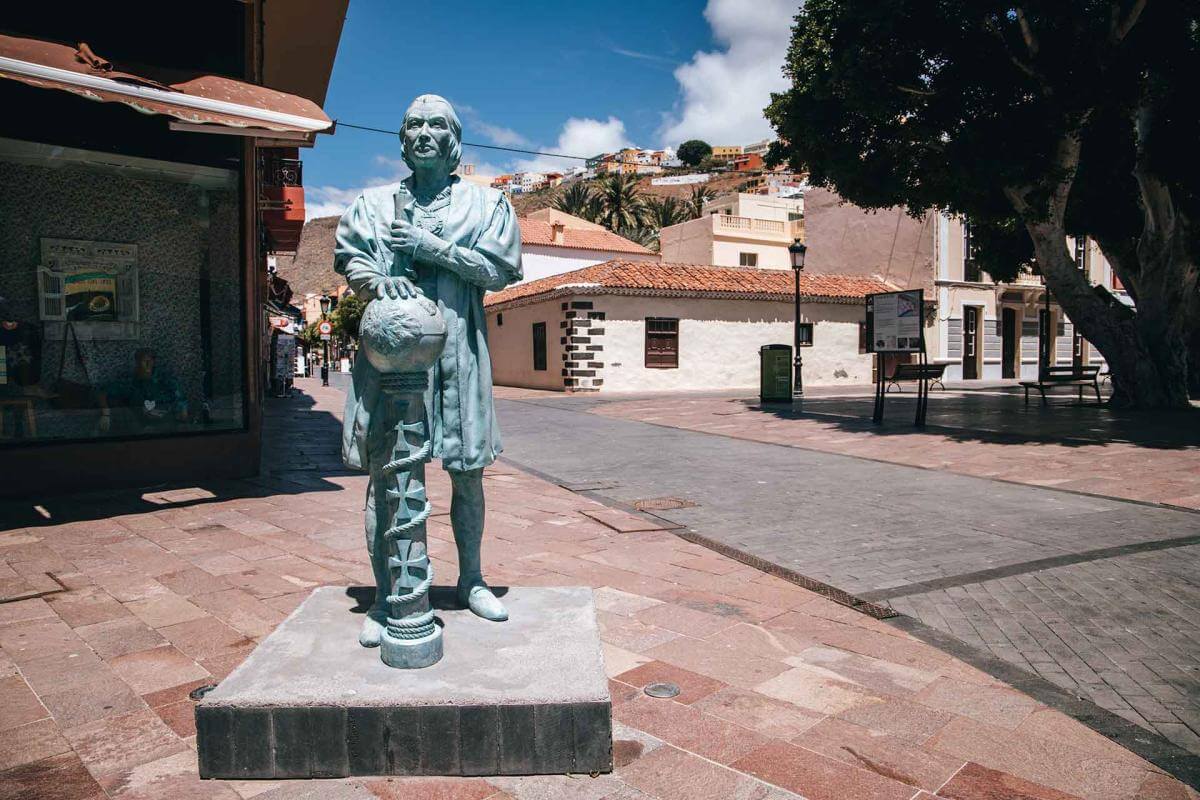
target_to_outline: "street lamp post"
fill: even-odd
[[[321,372],[322,382],[322,386],[329,386],[329,339],[322,335],[323,353],[323,358]],[[322,321],[326,321],[331,305],[331,297],[326,294],[321,296],[319,303],[320,303]]]
[[[793,400],[802,400],[803,394],[800,319],[800,305],[801,301],[800,282],[800,275],[804,267],[807,247],[797,237],[788,248],[791,264],[795,278],[794,346],[794,373]]]

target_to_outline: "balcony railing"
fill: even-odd
[[[713,216],[714,220],[714,227],[715,231],[741,234],[750,233],[763,234],[784,239],[804,238],[804,220],[781,221],[729,215],[718,214]]]
[[[302,186],[302,163],[300,159],[264,156],[260,156],[260,179],[263,186]]]

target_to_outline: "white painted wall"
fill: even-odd
[[[522,247],[523,280],[518,283],[524,283],[541,278],[560,274],[615,259],[630,261],[642,261],[655,262],[659,260],[656,254],[623,253],[553,246],[527,244]]]
[[[563,318],[560,301],[554,300],[511,309],[502,312],[504,324],[497,324],[497,312],[487,311],[488,339],[492,363],[493,382],[498,385],[557,390],[563,390],[561,332],[560,323]],[[533,370],[533,338],[532,327],[534,322],[545,322],[547,331],[547,370]]]
[[[733,388],[756,389],[759,385],[759,349],[762,345],[793,342],[793,306],[788,302],[609,296],[592,297],[596,310],[606,312],[603,359],[603,391],[715,390]],[[864,384],[871,382],[871,356],[858,353],[858,322],[864,318],[864,306],[805,303],[802,307],[802,321],[814,321],[814,346],[803,349],[805,385]],[[645,317],[679,317],[679,367],[675,369],[647,369],[644,364]]]

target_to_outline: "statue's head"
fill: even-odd
[[[416,170],[418,165],[426,166],[439,162],[445,163],[446,172],[452,172],[458,167],[461,157],[461,124],[451,104],[439,95],[425,94],[416,98],[404,113],[400,133],[403,159],[410,169]]]

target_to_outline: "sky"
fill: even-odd
[[[630,145],[659,148],[697,137],[713,144],[746,144],[772,135],[762,113],[771,93],[786,87],[781,70],[798,1],[789,0],[521,0],[514,2],[455,0],[444,5],[376,0],[350,0],[325,106],[326,114],[339,121],[397,131],[405,107],[420,93],[440,94],[451,100],[463,124],[465,142],[589,156]],[[303,153],[308,218],[340,214],[363,188],[395,182],[406,175],[396,138],[340,126],[333,136],[319,135],[316,146]],[[583,163],[465,146],[462,162],[474,164],[478,174],[567,168]]]

